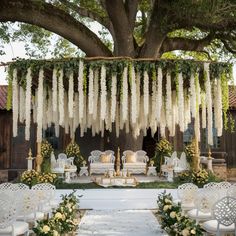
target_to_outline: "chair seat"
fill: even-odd
[[[28,231],[29,230],[29,226],[28,223],[24,222],[17,221],[13,223],[12,226],[10,226],[6,228],[0,229],[0,234],[3,235],[10,235],[12,231],[12,227],[13,225],[15,235],[21,235]]]
[[[147,164],[142,162],[137,162],[133,163],[124,163],[124,167],[127,167],[125,166],[129,167],[133,166],[134,167],[144,167],[145,168]]]
[[[187,213],[189,217],[193,219],[204,220],[208,220],[212,219],[212,215],[211,212],[205,212],[207,213],[199,211],[197,213],[197,209],[193,209],[189,211],[187,212],[189,213]]]
[[[59,201],[57,200],[51,200],[50,203],[49,203],[52,208],[56,208],[59,204]]]
[[[90,168],[93,167],[91,168],[96,168],[99,167],[97,168],[102,167],[113,167],[114,169],[114,163],[90,163]]]
[[[186,202],[181,202],[181,208],[186,211],[186,210],[190,210],[194,208],[195,208],[195,206],[193,202],[185,203]]]
[[[217,232],[217,228],[218,224],[217,220],[211,220],[204,222],[202,226],[205,230],[211,233],[215,233]],[[230,226],[225,226],[220,224],[219,231],[227,233],[234,233],[235,231],[235,224],[231,224]]]
[[[29,222],[33,222],[35,220],[40,220],[44,219],[44,213],[42,212],[36,212],[36,214],[33,213],[25,216],[19,216],[18,215],[17,220],[25,220]]]
[[[51,170],[52,173],[56,173],[61,174],[59,173],[64,173],[64,168],[55,168]]]

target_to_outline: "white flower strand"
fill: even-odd
[[[223,125],[222,112],[222,95],[221,80],[219,79],[217,79],[217,86],[216,84],[217,88],[216,93],[217,94],[216,99],[217,106],[215,108],[216,124],[217,132],[217,136],[222,136]]]
[[[89,69],[89,87],[88,91],[89,89],[88,94],[88,112],[89,114],[93,114],[94,106],[94,77],[93,79],[94,75],[94,72],[92,68],[90,66]]]
[[[18,96],[18,90],[17,75],[17,71],[15,68],[13,71],[12,89],[13,90],[12,93],[13,94],[12,98],[12,102],[13,118],[13,137],[16,137],[18,132],[17,133],[18,129],[18,115],[19,111]]]
[[[66,91],[64,91],[64,113],[65,111],[64,120],[64,124],[65,134],[69,134],[69,113],[68,108],[69,110],[68,101],[68,95]]]
[[[191,123],[191,117],[190,104],[190,100],[189,95],[188,97],[186,90],[185,92],[185,97],[184,110],[185,114],[184,119],[184,130],[185,132],[188,128],[188,124]]]
[[[100,118],[103,122],[105,120],[107,109],[106,104],[107,106],[106,101],[107,97],[106,80],[106,67],[103,65],[102,64],[101,71],[101,78],[100,82],[101,94],[101,101],[100,99],[101,104],[100,108],[101,108],[100,114]]]
[[[27,142],[30,138],[30,133],[31,115],[31,93],[32,79],[31,70],[30,66],[27,70],[26,81],[26,91],[25,108],[25,140],[27,140]]]
[[[162,68],[160,67],[158,67],[158,75],[157,79],[158,81],[157,94],[156,99],[157,97],[157,112],[156,117],[158,124],[160,121],[161,116],[162,102],[162,79],[163,77],[162,72]]]
[[[166,121],[167,127],[169,130],[170,132],[172,125],[172,99],[171,82],[171,77],[168,71],[166,78],[166,108],[165,106],[166,112]]]
[[[213,145],[213,136],[212,127],[213,129],[212,120],[212,102],[211,85],[210,80],[209,67],[209,63],[204,63],[204,70],[206,73],[205,89],[206,93],[207,109],[207,127],[208,139],[208,143],[209,145]]]
[[[94,103],[93,118],[94,122],[97,118],[98,108],[99,103],[98,105],[99,87],[98,81],[99,73],[97,68],[94,72]]]
[[[137,118],[137,120],[140,114],[140,96],[141,98],[140,93],[140,74],[138,71],[136,74],[136,106]]]
[[[111,122],[114,122],[115,120],[116,114],[116,110],[117,96],[116,98],[117,94],[117,76],[118,75],[114,74],[112,76],[111,92],[111,113],[110,111],[111,115]]]
[[[79,63],[78,80],[78,85],[79,101],[79,124],[82,121],[84,113],[84,100],[83,83],[84,80],[83,75],[84,65],[82,60],[81,59]]]
[[[123,71],[122,86],[122,105],[121,103],[122,111],[122,121],[119,121],[123,123],[127,120],[128,114],[128,80],[127,82],[128,70],[126,65]]]
[[[58,93],[57,95],[58,90],[57,85],[57,71],[56,67],[53,68],[52,83],[52,93],[53,99],[52,97],[53,103],[52,101],[53,111],[56,112],[57,112],[58,98]]]
[[[184,110],[184,100],[183,83],[183,77],[181,72],[178,77],[178,119],[179,117],[178,122],[180,129],[181,132],[184,132],[184,113],[185,115]]]
[[[50,127],[51,127],[52,121],[53,123],[53,119],[52,104],[52,93],[49,89],[48,93],[47,108],[46,114],[47,118],[47,126]]]
[[[37,142],[41,142],[42,141],[42,137],[43,121],[43,117],[44,113],[43,113],[44,95],[43,85],[44,79],[44,72],[43,68],[40,68],[39,72],[38,85],[38,97],[37,114]]]
[[[58,97],[59,113],[59,124],[60,126],[64,126],[64,93],[63,76],[63,71],[62,69],[60,70],[59,71],[58,88]]]
[[[69,76],[69,87],[68,91],[69,89],[68,94],[68,112],[69,118],[73,118],[74,100],[74,75],[73,71],[72,71]]]
[[[202,128],[206,128],[206,96],[205,92],[202,92],[201,95],[201,107],[202,121]]]
[[[150,121],[150,125],[152,133],[156,131],[156,127],[157,123],[156,122],[157,106],[157,82],[155,78],[152,82],[152,91],[150,108],[151,113],[150,116],[151,114]]]
[[[144,100],[143,107],[144,105],[143,109],[144,107],[143,113],[144,111],[144,116],[147,116],[149,112],[149,77],[147,71],[144,71],[144,76],[143,81],[144,79],[143,92]]]
[[[25,118],[25,97],[26,99],[25,93],[25,89],[24,91],[23,87],[20,86],[19,92],[20,94],[19,98],[20,97],[19,115],[19,120],[22,124],[24,122]]]
[[[193,118],[195,118],[196,112],[196,94],[195,81],[194,74],[191,74],[190,81],[190,107],[191,113]]]
[[[161,110],[160,125],[160,134],[162,138],[165,138],[166,137],[165,133],[166,123],[166,113],[165,108],[162,104]],[[161,99],[164,100],[164,98]]]
[[[200,140],[200,127],[199,110],[199,105],[201,102],[200,93],[201,95],[199,80],[199,78],[197,77],[195,81],[196,97],[196,111],[194,123],[194,129],[195,137],[196,137],[199,142]],[[198,74],[196,75],[198,76]]]
[[[135,72],[134,67],[132,64],[131,71],[131,114],[130,112],[131,119],[131,123],[133,126],[136,122],[137,118],[137,98],[136,85]]]

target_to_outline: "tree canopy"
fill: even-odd
[[[20,40],[26,42],[26,46],[31,56],[37,57],[34,50],[29,47],[29,41],[35,45],[41,52],[41,56],[47,53],[52,43],[52,38],[56,35],[60,36],[54,43],[53,55],[59,55],[63,56],[76,55],[79,48],[84,52],[86,56],[102,56],[106,57],[119,56],[125,56],[135,58],[160,58],[165,53],[177,50],[192,52],[201,52],[209,54],[211,51],[216,52],[220,48],[227,52],[236,54],[236,4],[235,0],[88,0],[1,0],[0,5],[0,35],[2,42],[8,42],[11,40]],[[97,34],[92,31],[90,25],[96,22],[102,26],[102,30]],[[21,22],[14,30],[9,22]],[[210,45],[211,49],[205,50]]]

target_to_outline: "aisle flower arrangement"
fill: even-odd
[[[184,151],[186,154],[187,159],[188,163],[190,163],[191,166],[193,163],[194,156],[196,155],[196,145],[194,139],[191,143],[185,146],[185,150]]]
[[[63,195],[62,197],[62,201],[49,219],[43,220],[37,222],[37,226],[32,230],[39,236],[61,236],[65,235],[69,233],[72,233],[77,231],[79,222],[77,214],[79,200],[75,194],[75,190],[73,192],[67,195]]]
[[[80,152],[80,148],[78,144],[74,142],[71,142],[71,144],[70,142],[66,148],[65,152],[68,158],[70,157],[74,157],[74,163],[77,167],[78,172],[83,163],[84,159],[81,154]]]
[[[171,236],[179,236],[177,235],[187,236],[196,235],[201,236],[203,235],[203,231],[200,226],[200,225],[195,222],[197,221],[192,220],[183,214],[181,209],[181,205],[173,203],[173,199],[171,195],[172,194],[166,194],[166,192],[162,192],[158,197],[158,202],[157,200],[158,208],[158,215],[160,219],[160,223],[162,228],[163,229]]]

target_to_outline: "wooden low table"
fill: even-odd
[[[116,176],[112,177],[96,177],[94,180],[94,182],[101,186],[105,187],[114,186],[126,186],[135,187],[138,183],[137,179],[134,177],[127,177],[119,176]]]

